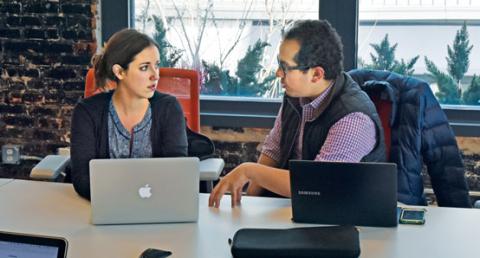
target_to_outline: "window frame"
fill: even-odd
[[[219,127],[243,127],[272,128],[281,103],[281,99],[262,99],[239,97],[207,96],[202,95],[200,99],[200,116],[201,125]],[[326,19],[334,26],[342,38],[344,46],[344,66],[346,71],[357,67],[358,27],[358,12],[359,0],[327,1],[320,0],[319,17]],[[101,10],[101,28],[102,42],[110,37],[114,32],[134,25],[134,0],[100,0]],[[456,136],[475,137],[480,137],[480,108],[471,108],[467,106],[441,105]]]

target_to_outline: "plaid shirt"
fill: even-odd
[[[375,146],[376,140],[376,132],[375,125],[372,119],[364,113],[359,112],[355,112],[347,115],[340,119],[330,128],[325,141],[314,160],[320,161],[358,162],[365,156],[371,152]],[[299,101],[302,108],[302,116],[299,135],[295,143],[294,157],[298,159],[302,158],[303,136],[305,123],[315,120],[314,111],[320,107],[325,98],[331,90],[333,82],[321,95],[309,103],[307,98],[300,98]],[[278,162],[280,157],[281,121],[282,105],[275,121],[274,126],[266,138],[262,149],[262,153],[267,156]]]

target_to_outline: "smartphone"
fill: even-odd
[[[403,208],[401,213],[399,222],[402,224],[412,224],[423,225],[425,222],[425,214],[426,210],[425,209],[417,208]]]

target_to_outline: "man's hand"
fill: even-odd
[[[249,178],[247,177],[246,172],[251,163],[243,163],[235,168],[224,177],[219,182],[212,191],[209,198],[209,206],[217,208],[220,206],[220,201],[223,196],[226,192],[231,192],[231,206],[234,207],[240,205],[242,193],[242,189],[247,182],[249,182]]]

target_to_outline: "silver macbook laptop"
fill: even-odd
[[[173,222],[193,222],[198,220],[199,176],[199,159],[194,157],[182,157],[180,158],[156,158],[134,159],[95,159],[90,161],[90,175],[92,224],[98,224],[158,223]]]

